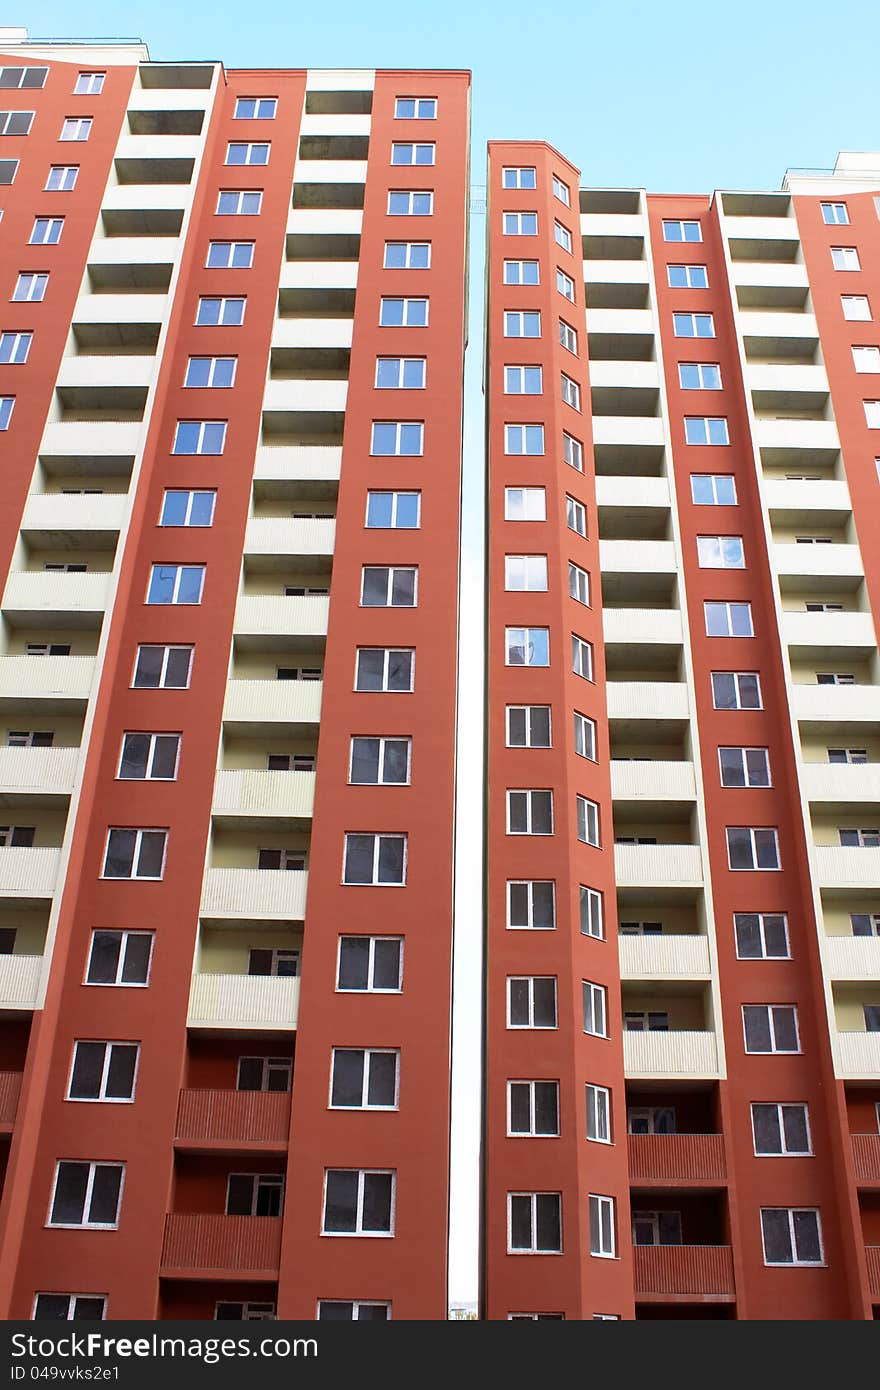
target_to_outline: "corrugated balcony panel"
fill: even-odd
[[[814,851],[819,882],[822,887],[865,887],[880,888],[880,849],[846,846],[817,846]]]
[[[254,1217],[191,1213],[167,1213],[161,1261],[164,1277],[188,1277],[201,1271],[218,1278],[275,1278],[279,1269],[282,1219],[278,1217]]]
[[[285,1146],[288,1138],[291,1100],[289,1092],[184,1089],[180,1092],[176,1128],[176,1142],[185,1146],[256,1148]]]
[[[599,508],[610,507],[630,509],[635,505],[640,509],[647,508],[668,509],[670,505],[670,496],[668,479],[664,477],[644,476],[619,477],[611,475],[601,475],[596,477],[596,501]]]
[[[18,570],[10,573],[3,597],[2,608],[7,619],[19,625],[41,616],[55,620],[59,626],[98,626],[106,608],[111,579],[110,572],[55,572]]]
[[[330,160],[318,159],[297,159],[294,176],[294,185],[301,184],[311,185],[320,184],[362,184],[366,183],[367,165],[366,160],[347,159]]]
[[[863,1031],[837,1031],[834,1037],[836,1044],[836,1074],[846,1079],[880,1081],[880,1033]]]
[[[880,980],[880,937],[826,936],[824,940],[823,951],[827,972],[833,980]]]
[[[193,976],[187,1024],[190,1028],[211,1029],[253,1029],[296,1030],[299,999],[299,978],[292,977],[197,973]]]
[[[704,935],[675,935],[639,936],[620,935],[618,939],[620,974],[622,979],[693,979],[708,978],[710,974],[708,940]]]
[[[608,714],[609,719],[675,719],[684,720],[689,717],[688,687],[685,683],[671,682],[639,682],[609,681],[606,686]]]
[[[844,647],[865,649],[871,653],[876,647],[875,631],[871,614],[867,612],[810,612],[784,611],[782,615],[782,636],[789,647],[807,649]]]
[[[345,380],[314,379],[270,379],[266,384],[263,403],[264,412],[284,414],[290,412],[345,412],[348,384]]]
[[[29,747],[0,747],[0,805],[4,793],[31,793],[36,796],[67,797],[72,792],[80,750],[76,747],[33,748]]]
[[[339,114],[319,113],[303,113],[300,124],[300,135],[355,135],[368,136],[371,128],[371,114],[348,112]]]
[[[674,574],[678,571],[673,542],[652,540],[623,540],[609,539],[600,541],[599,548],[601,570],[603,574],[615,573],[620,574]]]
[[[335,446],[280,446],[264,445],[258,448],[254,473],[254,483],[279,481],[295,483],[304,482],[319,484],[337,484],[341,473],[342,449]],[[334,488],[330,487],[325,490],[328,496],[334,492]]]
[[[329,598],[320,596],[288,597],[281,595],[244,595],[238,598],[235,614],[234,633],[271,637],[288,636],[324,637],[327,631],[329,612]]]
[[[624,1071],[627,1077],[714,1078],[718,1076],[718,1059],[715,1033],[711,1031],[623,1032]]]
[[[282,556],[332,556],[335,542],[335,519],[300,519],[288,517],[251,517],[247,524],[244,548],[244,554]]]
[[[682,626],[680,612],[676,609],[618,608],[604,607],[603,612],[603,630],[606,643],[628,644],[633,643],[644,643],[654,645],[680,645],[682,641]]]
[[[880,1301],[880,1246],[866,1246],[865,1250],[868,1273],[869,1290],[874,1301]]]
[[[156,357],[150,356],[81,354],[64,358],[59,368],[56,384],[60,388],[88,387],[86,388],[149,387],[156,364]],[[112,395],[109,399],[108,408],[112,408]]]
[[[851,1134],[854,1167],[857,1180],[870,1185],[880,1184],[880,1134]]]
[[[880,802],[880,764],[849,764],[807,763],[802,766],[802,782],[805,793],[809,801],[843,802],[848,803],[861,801]]]
[[[51,897],[55,890],[59,870],[61,849],[53,847],[11,847],[0,847],[0,898],[29,899],[38,900]],[[0,965],[11,960],[24,960],[28,957],[0,957]]]
[[[814,545],[791,543],[777,543],[772,546],[773,560],[779,576],[857,577],[862,575],[864,569],[860,547],[855,544]]]
[[[323,686],[323,681],[252,679],[248,680],[234,679],[228,682],[223,714],[224,724],[257,724],[261,723],[310,726],[319,724]]]
[[[106,292],[99,294],[82,293],[78,299],[72,317],[73,327],[101,324],[136,324],[140,325],[161,324],[167,308],[167,294],[160,292],[125,293],[121,292]]]
[[[23,1072],[17,1071],[5,1071],[0,1073],[0,1128],[5,1127],[10,1129],[14,1123],[17,1111],[22,1081]]]
[[[662,418],[647,416],[615,416],[607,415],[593,417],[593,437],[595,446],[630,447],[650,447],[658,449],[663,447],[665,437]]]
[[[44,956],[6,955],[0,957],[0,1010],[21,1011],[32,1011],[36,1006]],[[0,856],[10,851],[0,851]]]
[[[0,702],[22,699],[58,700],[63,701],[76,700],[83,701],[89,697],[96,661],[91,657],[0,655]]]
[[[633,1246],[635,1296],[656,1296],[696,1295],[731,1300],[735,1294],[732,1248],[728,1246],[659,1245],[655,1246]]]
[[[759,419],[755,421],[755,441],[761,449],[799,450],[804,449],[839,450],[840,442],[835,420],[785,419]]]
[[[220,770],[216,775],[212,811],[215,816],[270,816],[293,819],[310,819],[313,814],[314,803],[315,773],[302,771]],[[2,759],[0,759],[0,788],[2,788]]]
[[[286,260],[282,265],[279,280],[279,289],[292,288],[305,288],[309,289],[330,288],[356,289],[358,277],[358,261],[324,261]]]
[[[305,914],[308,872],[295,870],[271,870],[228,868],[209,868],[206,874],[201,911],[204,917],[262,918],[303,921]],[[17,853],[27,853],[31,851],[21,850]]]
[[[719,1134],[674,1134],[627,1135],[630,1182],[686,1184],[690,1182],[726,1182],[726,1161],[723,1136]]]
[[[654,846],[616,844],[614,848],[615,870],[618,886],[702,886],[703,874],[700,847],[695,845],[662,844]]]
[[[845,686],[796,684],[793,688],[792,706],[798,721],[870,722],[880,720],[880,686],[864,685]]]
[[[612,798],[616,800],[636,801],[675,800],[691,801],[696,799],[696,786],[693,763],[689,761],[637,760],[612,760],[610,765]]]
[[[847,514],[851,511],[851,499],[846,482],[829,479],[788,479],[766,478],[763,485],[766,502],[771,514],[778,511],[811,512],[835,511]]]
[[[327,348],[342,349],[352,347],[353,319],[343,317],[316,317],[301,313],[287,318],[278,318],[273,325],[271,347],[276,348]]]
[[[40,548],[51,549],[71,536],[82,537],[93,533],[93,543],[96,548],[112,544],[123,523],[130,500],[125,493],[109,493],[102,495],[71,495],[42,493],[29,495],[23,512],[21,530],[25,539]]]
[[[732,279],[734,286],[762,286],[792,288],[808,288],[809,283],[806,267],[803,263],[790,263],[774,261],[761,261],[748,260],[732,262]]]
[[[292,209],[288,216],[286,234],[299,234],[360,235],[363,221],[363,209],[303,208]]]
[[[141,422],[135,421],[59,421],[48,423],[45,428],[39,451],[41,458],[59,456],[63,458],[90,457],[134,458],[138,451],[142,427]]]

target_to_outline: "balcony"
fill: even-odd
[[[838,723],[871,723],[880,720],[880,687],[866,684],[849,686],[796,684],[793,688],[792,704],[797,720],[804,724],[827,721]]]
[[[880,977],[880,937],[826,936],[823,940],[823,955],[827,974],[833,981],[877,981]]]
[[[254,472],[254,495],[258,498],[269,493],[274,496],[328,498],[336,495],[341,471],[342,450],[337,446],[289,446],[268,444],[258,447]]]
[[[723,1136],[719,1134],[696,1134],[675,1133],[667,1134],[627,1135],[630,1184],[634,1185],[653,1184],[676,1187],[706,1184],[717,1185],[726,1181],[726,1162]]]
[[[181,211],[188,205],[191,195],[186,185],[172,183],[162,184],[152,183],[146,192],[143,184],[127,182],[114,185],[110,184],[105,188],[102,205],[102,213],[119,213],[140,212],[148,201],[150,211]]]
[[[880,763],[852,764],[804,763],[802,767],[802,786],[807,799],[812,803],[845,803],[850,805],[864,801],[880,803]]]
[[[196,1279],[204,1278],[240,1280],[245,1276],[250,1280],[277,1280],[280,1257],[282,1218],[234,1216],[194,1213],[169,1213],[166,1217],[161,1262],[161,1275],[165,1278]]]
[[[302,258],[284,260],[281,268],[279,282],[279,289],[300,289],[338,288],[352,290],[356,289],[358,277],[358,260],[332,259],[309,260]]]
[[[811,524],[816,524],[816,512],[823,518],[837,512],[831,523],[837,526],[848,517],[851,511],[851,501],[847,482],[830,479],[784,479],[766,478],[763,485],[765,499],[773,521],[782,521],[786,524],[796,524],[799,519]]]
[[[0,852],[0,900],[20,906],[39,906],[42,901],[53,896],[56,886],[60,862],[61,849],[53,847],[1,847]],[[1,957],[0,962],[17,959],[14,957]]]
[[[300,135],[352,135],[369,136],[371,127],[371,115],[353,110],[345,113],[333,112],[323,112],[313,113],[311,108],[307,106],[307,111],[300,120]],[[311,92],[307,100],[314,100]]]
[[[832,1035],[835,1042],[836,1065],[835,1070],[838,1077],[845,1079],[854,1079],[880,1081],[880,1033],[863,1031],[838,1031]]]
[[[606,644],[620,644],[628,647],[633,644],[644,644],[656,646],[680,646],[682,642],[682,626],[680,613],[677,609],[611,608],[605,607],[602,614],[604,635]]]
[[[106,608],[111,579],[110,572],[73,573],[17,570],[9,575],[2,605],[4,617],[15,626],[51,626],[57,628],[94,628],[100,626]]]
[[[71,408],[79,408],[78,393],[84,396],[88,404],[96,392],[104,392],[106,396],[106,410],[113,410],[118,400],[120,408],[136,408],[131,404],[123,404],[127,394],[140,404],[151,381],[157,360],[152,356],[118,355],[82,353],[62,359],[56,383],[63,402]]]
[[[665,438],[663,420],[653,416],[604,415],[593,418],[593,436],[595,449],[607,452],[612,449],[619,451],[634,459],[638,459],[645,450],[650,453],[662,450]]]
[[[603,576],[621,574],[674,575],[677,570],[674,547],[671,541],[655,540],[628,539],[624,540],[599,540],[600,568]]]
[[[298,771],[220,770],[216,775],[212,808],[212,816],[218,820],[244,820],[256,824],[263,820],[301,823],[299,828],[307,828],[313,814],[314,802],[315,772]],[[2,788],[2,759],[0,759],[0,788]]]
[[[17,1013],[33,1011],[37,1007],[44,957],[40,956],[16,955],[0,955],[0,1011],[7,1011]],[[15,851],[3,850],[0,853],[4,855]]]
[[[789,263],[772,261],[735,261],[732,266],[732,282],[736,288],[747,287],[764,287],[806,290],[809,285],[806,268],[802,263],[794,262]]]
[[[305,915],[307,876],[306,871],[226,868],[209,868],[206,875],[201,910],[201,917],[211,919],[232,918],[246,920],[263,919],[283,921],[303,921]],[[34,852],[25,850],[4,850],[0,854]]]
[[[336,208],[313,208],[297,207],[288,214],[287,235],[317,235],[360,236],[363,219],[362,209]]]
[[[288,414],[323,412],[344,413],[346,406],[348,384],[346,380],[310,379],[270,379],[265,386],[263,405],[265,413],[283,417]]]
[[[645,802],[665,801],[690,802],[696,800],[696,786],[693,764],[688,761],[634,760],[618,760],[611,757],[611,787],[612,799],[616,801]]]
[[[658,1246],[633,1246],[635,1292],[637,1300],[657,1302],[711,1298],[720,1302],[732,1302],[735,1298],[735,1289],[732,1250],[730,1246],[656,1245]]]
[[[880,888],[880,849],[833,845],[817,845],[814,850],[819,885],[824,888]]]
[[[698,888],[704,884],[700,846],[687,844],[631,845],[614,845],[615,876],[618,887],[653,887]]]
[[[21,536],[32,548],[50,550],[80,547],[91,549],[114,549],[130,501],[125,493],[83,496],[44,493],[30,495],[25,505],[21,525]]]
[[[775,543],[772,548],[773,558],[777,574],[781,577],[860,578],[863,574],[863,564],[859,546],[855,544],[815,544]]]
[[[90,694],[95,664],[93,657],[76,657],[7,655],[0,657],[0,709],[47,713],[69,713],[85,704]]]
[[[835,420],[815,419],[759,419],[755,421],[754,434],[764,462],[798,465],[806,462],[804,455],[809,454],[816,458],[835,458],[841,446]]]
[[[194,1029],[225,1030],[296,1030],[299,999],[299,977],[195,973],[192,981],[187,1026]]]
[[[0,1072],[0,1134],[10,1134],[13,1128],[18,1106],[23,1073],[15,1071],[13,1072]]]
[[[0,806],[10,806],[17,795],[27,795],[31,805],[63,806],[69,798],[73,790],[80,750],[76,747],[61,747],[41,748],[0,746]]]
[[[653,722],[660,720],[673,720],[686,721],[689,716],[688,688],[685,683],[673,682],[643,682],[609,681],[606,687],[608,720],[648,720]]]
[[[235,612],[234,631],[236,638],[243,637],[260,638],[264,646],[281,649],[289,645],[287,639],[291,637],[326,638],[329,614],[329,598],[320,596],[288,597],[281,595],[244,595],[239,597]]]
[[[100,336],[95,331],[95,325],[110,325],[123,330],[119,337],[120,342],[125,341],[125,330],[136,326],[137,330],[133,337],[142,339],[148,325],[160,325],[165,317],[168,302],[165,294],[153,292],[144,293],[118,292],[88,293],[82,292],[75,305],[73,319],[75,333],[80,347],[95,346]],[[101,342],[106,342],[109,335],[105,334]]]
[[[711,972],[707,937],[695,934],[640,936],[619,935],[618,944],[621,979],[709,979]]]
[[[317,348],[342,350],[351,348],[353,328],[352,319],[339,314],[318,316],[314,313],[303,312],[296,316],[276,319],[272,334],[272,348],[303,349]]]
[[[623,1032],[624,1071],[628,1079],[656,1078],[693,1079],[716,1079],[719,1073],[716,1039],[714,1031],[698,1031],[683,1030],[663,1032]]]
[[[244,548],[245,555],[271,557],[279,563],[292,558],[320,556],[323,560],[333,555],[335,536],[335,519],[300,519],[280,517],[251,517],[247,524]]]
[[[667,511],[671,504],[668,478],[651,476],[637,477],[597,476],[596,481],[596,502],[601,514],[603,509],[624,509],[628,512],[634,509],[640,512],[650,510]]]
[[[275,1092],[192,1089],[185,1089],[180,1092],[175,1132],[175,1148],[201,1153],[235,1152],[240,1153],[273,1153],[286,1151],[289,1131],[291,1098],[289,1092]]]
[[[854,1169],[857,1181],[861,1186],[880,1186],[880,1134],[852,1134],[851,1137]]]
[[[867,657],[876,652],[876,642],[873,621],[870,613],[853,611],[835,612],[798,612],[789,610],[782,613],[782,635],[791,650],[814,651],[824,657],[830,650],[843,649],[852,657],[860,648]]]
[[[319,722],[323,687],[323,681],[252,680],[232,680],[228,683],[223,715],[224,726],[235,733],[256,737],[267,734],[267,725],[280,726],[277,731],[293,737],[312,733]],[[2,682],[2,666],[0,666],[0,682]]]

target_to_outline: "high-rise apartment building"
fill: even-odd
[[[0,1314],[20,1318],[445,1318],[456,653],[470,79],[466,72],[226,70],[218,63],[150,62],[142,45],[39,44],[6,30],[0,37],[0,458],[3,478],[0,708],[0,1123],[6,1171],[0,1227]]]
[[[488,211],[488,803],[486,1310],[490,1318],[870,1318],[880,1311],[880,683],[875,618],[880,602],[880,156],[842,155],[828,174],[788,175],[781,191],[680,197],[580,187],[578,170],[546,143],[490,145]]]

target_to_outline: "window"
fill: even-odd
[[[430,267],[431,261],[431,242],[395,242],[385,241],[383,268],[408,269],[426,269]]]
[[[682,389],[721,389],[721,374],[719,364],[705,363],[679,363],[679,384]]]
[[[216,494],[215,490],[194,491],[190,490],[166,490],[163,497],[163,502],[159,525],[164,526],[197,527],[210,527],[212,523]]]
[[[396,97],[395,102],[395,118],[418,119],[435,119],[437,115],[437,97]]]
[[[508,1253],[542,1254],[561,1254],[562,1246],[561,1217],[561,1193],[530,1192],[526,1193],[508,1193]]]
[[[51,166],[45,187],[45,191],[74,191],[79,171],[79,166]]]
[[[853,361],[856,372],[861,373],[880,373],[880,346],[852,346],[852,353]]]
[[[755,1154],[759,1156],[792,1155],[808,1155],[812,1152],[809,1128],[807,1106],[803,1104],[763,1103],[752,1103],[751,1114]]]
[[[847,748],[840,749],[828,749],[828,762],[834,764],[846,764],[855,765],[868,764],[867,749]]]
[[[154,734],[126,733],[123,737],[121,756],[117,777],[124,780],[176,780],[181,735],[176,734]]]
[[[800,1053],[796,1006],[790,1005],[755,1004],[742,1006],[745,1047],[746,1053]]]
[[[0,847],[34,847],[35,827],[16,825],[12,826],[8,825],[0,825]]]
[[[757,673],[723,672],[712,672],[711,677],[713,700],[713,707],[717,709],[731,710],[746,709],[762,709],[760,679]]]
[[[787,919],[784,913],[735,913],[733,917],[737,957],[741,959],[790,959]]]
[[[551,747],[551,711],[548,705],[508,705],[506,709],[507,747],[536,747],[547,748]]]
[[[503,265],[503,283],[507,285],[539,285],[539,262],[535,260],[504,260]]]
[[[370,936],[340,936],[336,989],[345,992],[398,992],[402,989],[403,943],[402,938]]]
[[[764,748],[746,747],[718,747],[720,769],[721,785],[727,787],[767,787],[771,786],[768,749]]]
[[[531,555],[506,555],[505,560],[505,590],[510,591],[547,591],[547,556]]]
[[[779,857],[778,834],[775,828],[727,827],[726,832],[729,864],[730,870],[778,870],[780,866]]]
[[[860,261],[857,248],[851,247],[831,247],[831,253],[832,263],[835,270],[842,271],[860,271]]]
[[[433,199],[434,195],[432,190],[390,190],[388,196],[388,204],[387,209],[388,215],[397,216],[430,216],[433,211]]]
[[[29,332],[3,332],[0,336],[0,364],[22,365],[26,362],[31,345],[33,335]]]
[[[237,357],[189,357],[184,382],[184,387],[209,388],[228,388],[234,385],[237,363]]]
[[[592,644],[572,633],[572,668],[574,673],[589,681],[593,681],[593,653]]]
[[[192,646],[145,645],[138,648],[132,688],[151,688],[188,689],[194,650]]]
[[[872,321],[872,316],[868,297],[863,295],[841,295],[841,302],[842,312],[845,320],[854,321]]]
[[[400,886],[405,885],[407,836],[402,834],[348,833],[345,837],[343,883],[347,885]]]
[[[577,355],[577,334],[575,329],[563,320],[559,319],[559,336],[560,344],[574,355]]]
[[[586,1139],[596,1142],[611,1143],[611,1091],[604,1087],[586,1082]]]
[[[580,388],[578,384],[564,373],[561,373],[561,395],[563,403],[567,404],[576,410],[580,411],[581,405]]]
[[[504,390],[506,394],[541,395],[543,390],[542,379],[542,366],[504,366]]]
[[[565,251],[571,254],[572,248],[572,239],[570,231],[560,222],[554,221],[554,241]]]
[[[819,1213],[816,1209],[793,1208],[762,1208],[760,1213],[764,1259],[765,1265],[819,1265],[824,1264]]]
[[[398,1104],[399,1051],[388,1049],[334,1048],[332,1054],[330,1108],[373,1109],[396,1109]]]
[[[420,524],[420,506],[421,494],[417,492],[378,492],[370,491],[367,495],[367,505],[365,525],[370,529],[417,529]]]
[[[363,566],[362,574],[361,606],[370,607],[417,607],[417,583],[418,571],[417,567]]]
[[[201,455],[220,455],[224,451],[227,421],[179,420],[176,425],[172,449],[173,454]]]
[[[391,148],[391,164],[408,166],[415,165],[435,165],[435,145],[431,143],[402,143],[394,142]]]
[[[600,940],[604,939],[603,905],[602,894],[596,890],[584,885],[579,885],[579,914],[581,934]]]
[[[583,444],[564,431],[563,436],[563,462],[583,473]]]
[[[131,1043],[77,1040],[74,1044],[73,1059],[66,1099],[84,1101],[121,1102],[134,1101],[135,1081],[140,1048],[139,1044]]]
[[[380,302],[380,317],[379,321],[381,326],[426,326],[428,322],[429,299],[425,298],[382,298]]]
[[[745,568],[743,541],[742,536],[697,536],[698,561],[700,568]]]
[[[708,279],[707,266],[700,264],[671,264],[667,265],[668,283],[669,287],[703,289],[708,287]]]
[[[850,920],[851,928],[853,936],[880,936],[880,913],[850,913]]]
[[[704,607],[707,635],[723,637],[750,637],[754,636],[750,603],[716,602],[704,602]]]
[[[64,657],[71,655],[71,648],[70,644],[53,643],[26,643],[26,654],[30,656],[60,656]]]
[[[553,1029],[557,1028],[557,982],[554,976],[539,977],[507,977],[507,1028]]]
[[[423,453],[424,433],[424,425],[420,422],[372,422],[371,454],[375,456],[419,456]]]
[[[536,175],[536,169],[532,167],[507,167],[502,169],[502,188],[508,190],[533,190],[537,188]]]
[[[84,142],[88,140],[91,132],[92,120],[89,116],[79,118],[65,118],[59,138],[62,141],[75,142]]]
[[[586,517],[586,509],[583,504],[567,494],[565,499],[567,527],[585,539],[587,534]]]
[[[570,191],[569,186],[556,176],[552,176],[552,188],[554,196],[560,200],[566,207],[570,206]]]
[[[85,983],[91,985],[132,986],[146,986],[149,982],[149,977],[154,933],[147,931],[105,930],[92,931]]]
[[[614,1258],[616,1254],[615,1233],[614,1200],[608,1196],[589,1194],[590,1252],[592,1256]]]
[[[205,572],[205,565],[175,565],[157,564],[152,566],[149,588],[146,600],[147,605],[198,605],[201,601]]]
[[[663,220],[663,241],[668,242],[702,242],[701,224],[697,221],[686,220]]]
[[[707,313],[673,313],[674,336],[685,338],[715,338],[713,315]]]
[[[29,240],[30,245],[56,245],[60,240],[64,223],[64,218],[60,217],[51,218],[39,217],[35,220]]]
[[[716,475],[690,474],[692,500],[695,505],[736,505],[737,500],[734,475]]]
[[[137,879],[162,880],[168,834],[166,830],[111,828],[108,832],[103,868],[101,877],[115,879]]]
[[[327,1169],[325,1175],[325,1186],[322,1234],[388,1236],[393,1235],[395,1189],[395,1172],[389,1171],[347,1169],[337,1170]]]
[[[538,456],[544,454],[544,426],[540,424],[505,424],[505,455],[521,455]]]
[[[0,159],[0,186],[10,186],[14,181],[19,165],[19,161],[15,159],[10,159]]]
[[[553,1137],[559,1136],[559,1086],[558,1081],[507,1081],[508,1119],[507,1134],[512,1136]]]
[[[619,920],[619,936],[656,936],[664,934],[662,921],[630,920],[631,921]]]
[[[685,438],[687,443],[691,445],[716,446],[729,444],[728,424],[725,417],[685,417]]]
[[[593,720],[578,712],[574,712],[573,718],[574,722],[574,734],[575,752],[582,757],[596,761],[596,726]]]
[[[30,66],[0,66],[0,89],[40,89],[44,87],[48,72],[48,67]]]
[[[48,748],[53,746],[54,736],[53,731],[21,731],[9,729],[7,737],[7,746],[14,747]]]
[[[236,1301],[219,1300],[215,1303],[214,1320],[230,1320],[241,1321],[276,1320],[276,1302]]]
[[[820,206],[823,222],[827,225],[849,225],[849,219],[846,202],[821,202]]]
[[[406,785],[410,779],[411,739],[386,737],[352,737],[351,742],[350,765],[350,783],[357,785]]]
[[[555,902],[555,885],[553,881],[535,880],[515,880],[507,882],[507,926],[511,929],[553,929],[556,925]]]
[[[676,1132],[676,1115],[673,1107],[654,1106],[652,1107],[629,1107],[627,1113],[628,1133],[636,1135],[641,1134],[671,1134]]]
[[[74,88],[74,94],[87,95],[100,95],[103,89],[106,74],[102,72],[80,72],[77,77]]]
[[[245,311],[245,297],[200,297],[196,317],[196,326],[238,326],[243,323]]]
[[[880,1005],[866,1005],[863,1005],[863,1012],[865,1027],[865,1031],[869,1033],[876,1033],[880,1032]]]
[[[880,847],[880,829],[845,829],[841,828],[838,833],[841,847],[876,848]]]
[[[391,1320],[391,1304],[387,1302],[379,1302],[359,1300],[347,1301],[338,1301],[318,1300],[318,1320]]]
[[[238,1059],[236,1087],[237,1091],[258,1092],[285,1093],[291,1091],[292,1061],[290,1057],[243,1056]]]
[[[817,683],[821,685],[853,685],[856,683],[854,674],[850,673],[817,673]]]
[[[355,690],[360,691],[411,692],[414,688],[414,675],[415,653],[413,649],[373,648],[359,648],[356,657]]]
[[[379,389],[424,389],[426,380],[426,359],[421,357],[377,357],[376,362],[375,387]]]
[[[110,1229],[117,1227],[123,1179],[124,1165],[120,1163],[58,1161],[56,1169],[48,1225],[53,1226]]]
[[[866,421],[868,428],[873,429],[880,429],[880,400],[866,400],[863,402]]]
[[[235,100],[234,119],[275,119],[277,106],[277,97],[240,97]]]
[[[0,136],[25,136],[29,134],[35,113],[28,111],[0,111]]]
[[[106,1295],[61,1293],[38,1293],[35,1298],[33,1313],[33,1320],[81,1320],[96,1321],[105,1320],[107,1300]]]
[[[590,583],[588,573],[575,563],[570,561],[568,565],[569,589],[569,595],[576,601],[586,606],[590,604]]]
[[[556,275],[556,283],[557,291],[573,304],[575,301],[575,285],[573,279],[560,269],[557,268]]]
[[[506,664],[510,666],[516,665],[525,666],[540,666],[545,667],[549,665],[549,628],[517,628],[509,627],[505,629],[506,649]]]
[[[623,1019],[625,1032],[669,1031],[669,1015],[667,1011],[632,1010],[624,1012]]]
[[[12,297],[12,302],[41,302],[44,298],[49,279],[48,273],[37,273],[21,272],[18,276],[15,288]]]
[[[283,1207],[284,1179],[279,1173],[248,1174],[232,1173],[228,1175],[225,1214],[233,1216],[266,1217],[276,1217],[280,1215]]]
[[[542,487],[506,487],[505,492],[505,521],[546,521],[546,490]]]
[[[553,834],[553,795],[551,790],[507,790],[507,834],[548,835]]]
[[[504,311],[504,337],[541,338],[541,317],[539,311]]]
[[[219,190],[216,214],[224,216],[256,216],[261,212],[262,190],[232,190]]]
[[[583,1033],[601,1037],[607,1037],[607,992],[604,986],[584,980],[582,987],[583,1019]]]

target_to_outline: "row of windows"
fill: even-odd
[[[30,133],[35,115],[34,111],[0,111],[0,136],[26,136]],[[88,140],[91,132],[93,121],[91,116],[84,117],[72,116],[64,119],[58,139],[62,141],[84,142]]]
[[[503,189],[526,191],[537,189],[537,172],[534,166],[503,167],[501,173],[501,185]],[[552,180],[553,195],[568,208],[571,203],[570,186],[554,174]]]
[[[45,84],[49,69],[42,66],[12,66],[2,65],[0,69],[0,89],[42,89]],[[73,94],[100,95],[103,89],[106,73],[95,71],[82,71],[77,74],[73,90]]]
[[[507,486],[505,490],[505,521],[546,521],[546,489],[542,486]],[[698,505],[736,505],[735,483],[733,475],[691,474],[692,501]],[[585,511],[581,503],[567,495],[565,496],[568,526],[582,536],[587,535]]]
[[[33,1316],[34,1320],[72,1320],[95,1321],[105,1320],[107,1313],[107,1296],[102,1294],[52,1293],[37,1293],[34,1301]],[[335,1300],[319,1299],[317,1303],[317,1320],[391,1320],[391,1301],[363,1300]],[[242,1301],[218,1300],[215,1304],[214,1319],[242,1321],[275,1320],[277,1315],[275,1301]]]
[[[362,566],[360,601],[362,607],[416,607],[418,603],[418,566]],[[145,601],[146,605],[173,605],[192,606],[201,604],[207,567],[202,564],[181,564],[159,563],[152,566]],[[327,596],[329,591],[324,586],[284,586],[284,597]]]
[[[534,211],[505,211],[502,215],[502,226],[503,234],[509,236],[536,236],[538,232],[538,213]],[[572,235],[569,229],[557,220],[553,220],[554,240],[565,252],[572,253]]]
[[[356,655],[354,690],[363,692],[410,693],[415,689],[415,648],[358,648]],[[195,648],[190,645],[143,645],[138,647],[131,687],[137,689],[188,689],[191,679]],[[321,679],[321,668],[296,668],[280,667],[278,678]],[[61,644],[30,644],[28,655],[64,655],[69,653],[68,646],[62,651],[57,650]]]

